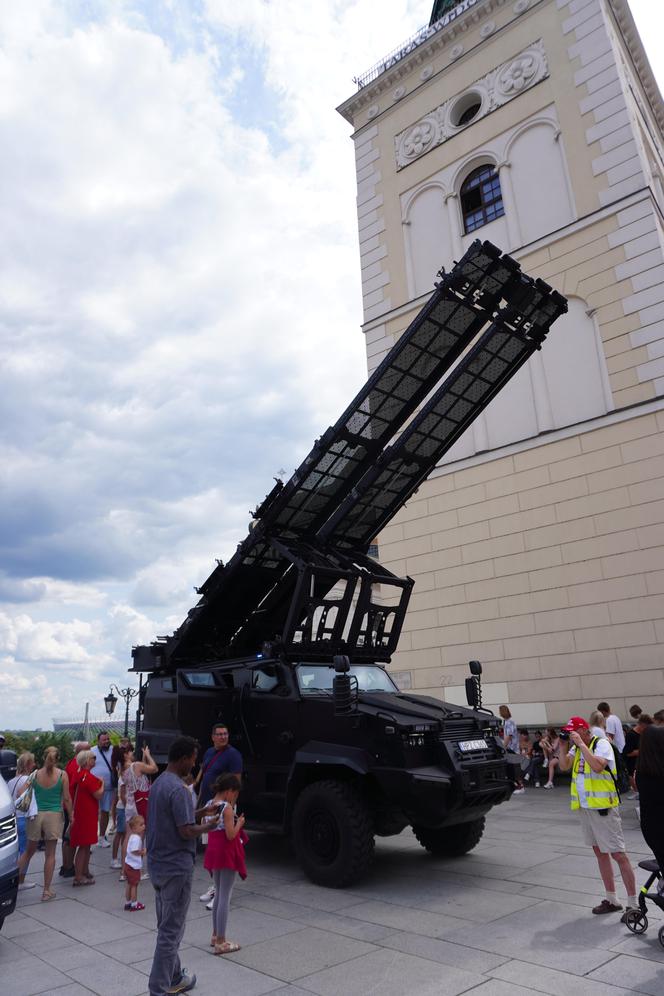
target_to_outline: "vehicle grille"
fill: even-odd
[[[438,735],[439,741],[455,741],[465,739],[474,739],[478,738],[482,735],[475,720],[470,719],[468,720],[445,720],[443,729]]]
[[[17,839],[16,817],[12,814],[11,816],[0,819],[0,847],[10,843],[11,843]]]

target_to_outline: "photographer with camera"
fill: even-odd
[[[605,899],[591,911],[595,914],[606,914],[620,911],[622,907],[618,902],[611,859],[616,860],[627,894],[627,908],[621,919],[624,923],[628,912],[638,907],[634,872],[626,852],[620,815],[618,811],[619,797],[615,781],[617,771],[612,747],[607,739],[593,736],[585,719],[575,716],[561,729],[559,766],[563,772],[572,769],[571,786],[571,809],[580,811],[584,841],[593,847],[606,893]]]

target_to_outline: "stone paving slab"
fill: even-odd
[[[209,886],[209,876],[198,865],[181,958],[198,975],[197,995],[213,996],[232,991],[247,996],[328,996],[391,996],[470,993],[474,996],[605,996],[621,996],[624,992],[664,995],[664,949],[656,939],[664,914],[649,906],[650,930],[639,938],[628,933],[617,917],[593,917],[589,910],[604,895],[592,856],[582,842],[576,815],[571,813],[566,790],[547,793],[532,790],[491,812],[484,838],[473,853],[457,860],[433,859],[422,850],[409,830],[395,838],[378,840],[375,869],[367,879],[348,890],[326,890],[305,880],[286,841],[253,834],[248,851],[249,878],[234,888],[229,933],[243,948],[230,957],[214,957],[210,949],[211,917],[197,897]],[[107,849],[94,849],[91,865],[97,884],[73,890],[71,882],[56,878],[57,900],[41,904],[41,855],[35,857],[29,876],[39,887],[19,893],[18,911],[6,920],[0,939],[0,996],[145,996],[155,940],[154,896],[149,880],[141,883],[139,897],[147,909],[135,914],[124,912],[124,893]],[[634,862],[649,855],[629,802],[622,806],[626,839]],[[638,870],[639,885],[646,875]]]
[[[603,982],[593,981],[587,976],[582,978],[571,976],[567,972],[541,967],[533,973],[533,966],[524,962],[511,961],[491,970],[488,974],[498,979],[525,987],[529,987],[548,996],[624,996],[629,990]]]
[[[648,994],[652,996],[661,996],[664,991],[664,971],[662,967],[641,958],[636,958],[625,955],[619,955],[608,965],[603,966],[590,975],[591,979],[614,984],[636,992]]]

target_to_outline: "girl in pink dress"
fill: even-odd
[[[234,808],[240,792],[240,780],[236,775],[223,774],[215,782],[213,788],[215,794],[210,804],[216,804],[219,808],[218,826],[209,832],[203,867],[212,873],[216,892],[212,911],[213,929],[211,943],[215,955],[223,955],[240,950],[239,944],[226,940],[226,932],[230,902],[236,874],[245,880],[246,870],[244,854],[244,843],[247,838],[243,830],[244,816],[236,817]]]

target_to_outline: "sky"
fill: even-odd
[[[374,0],[142,0],[0,0],[0,559],[0,729],[51,727],[52,718],[81,718],[86,704],[100,717],[109,683],[137,684],[128,670],[132,645],[172,632],[197,598],[194,589],[246,534],[250,513],[272,487],[274,475],[290,475],[318,437],[338,416],[365,379],[351,128],[334,109],[355,90],[352,80],[428,21],[432,0],[381,0],[379,18]],[[634,0],[632,7],[646,45],[658,36],[664,18],[648,0]],[[661,85],[664,65],[650,52]]]

